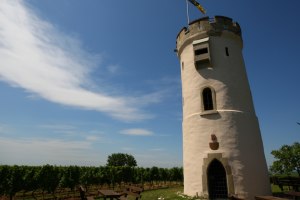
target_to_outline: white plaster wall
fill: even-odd
[[[184,48],[180,56],[181,63],[184,62],[184,69],[182,69],[182,94],[184,99],[183,112],[183,150],[184,172],[184,193],[194,197],[196,194],[203,195],[202,176],[204,172],[202,171],[203,159],[207,157],[208,153],[222,153],[224,158],[227,158],[231,167],[234,183],[235,194],[246,199],[252,199],[256,195],[261,195],[270,194],[270,187],[259,127],[255,113],[250,90],[244,64],[242,53],[242,42],[240,37],[230,32],[225,31],[221,37],[218,36],[210,37],[210,49],[212,64],[212,68],[207,68],[197,71],[194,65],[194,58],[193,47],[191,43]],[[217,113],[208,115],[201,115],[201,89],[207,86],[211,86],[216,92]],[[220,146],[218,150],[214,151],[209,148],[209,142],[211,142],[211,134],[216,134]],[[225,47],[229,48],[229,58],[225,53]]]

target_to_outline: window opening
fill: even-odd
[[[197,55],[195,56],[204,54],[208,53],[208,49],[206,48],[202,48],[204,49],[199,49],[195,50],[195,55]]]
[[[225,48],[226,54],[226,56],[229,56],[229,51],[228,47]]]
[[[197,70],[199,70],[205,68],[212,67],[211,65],[211,61],[209,45],[209,37],[193,41],[194,59],[194,63]]]
[[[182,70],[184,70],[184,63],[183,61],[181,66]]]
[[[202,93],[203,104],[205,112],[207,110],[212,110],[214,109],[213,102],[212,92],[210,88],[205,88]]]

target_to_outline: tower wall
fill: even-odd
[[[243,43],[242,39],[240,26],[227,17],[216,16],[213,20],[205,18],[190,23],[188,30],[185,28],[181,30],[177,37],[177,50],[181,65],[182,92],[183,102],[183,120],[182,124],[183,132],[184,189],[184,193],[191,196],[201,196],[208,197],[209,193],[207,171],[208,167],[212,160],[216,159],[222,163],[226,171],[228,194],[247,199],[253,199],[254,195],[263,195],[270,194],[270,186],[258,121],[255,112],[242,54]],[[205,110],[203,104],[204,104],[201,92],[208,86],[213,92],[214,109]],[[209,146],[212,141],[213,135],[215,136],[219,147],[214,150]]]

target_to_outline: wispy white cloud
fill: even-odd
[[[180,166],[180,165],[182,162],[178,157],[177,155],[167,153],[163,152],[155,152],[157,153],[149,152],[151,153],[134,154],[134,155],[136,159],[139,166],[146,167],[158,166],[162,167],[171,168],[171,167]]]
[[[107,69],[110,74],[114,74],[118,73],[118,72],[120,68],[120,66],[118,65],[109,65],[108,64]]]
[[[4,132],[4,126],[0,124],[0,134]]]
[[[42,125],[37,126],[44,129],[57,130],[73,130],[77,128],[71,125],[59,124],[44,124]]]
[[[9,128],[11,127],[6,124],[0,124],[0,134],[4,134],[9,132],[7,131],[10,131],[11,128]]]
[[[142,95],[138,98],[131,98],[131,102],[136,105],[147,105],[149,104],[161,102],[163,98],[167,95],[167,90],[162,90],[155,92],[143,95]]]
[[[162,148],[152,148],[154,149],[149,149],[149,151],[158,152],[162,152],[166,150]]]
[[[22,88],[29,92],[50,101],[64,105],[99,111],[107,114],[115,118],[127,121],[146,119],[152,117],[141,111],[140,107],[146,104],[158,102],[162,98],[160,94],[155,93],[140,97],[133,98],[128,96],[114,96],[102,91],[94,91],[87,89],[89,85],[93,85],[87,80],[91,80],[90,74],[100,64],[101,56],[92,54],[84,50],[79,40],[69,36],[61,32],[51,24],[39,18],[34,11],[24,4],[24,1],[18,0],[1,0],[0,9],[0,80],[4,81],[12,86]],[[111,66],[109,70],[113,73],[117,72],[118,66]]]
[[[132,152],[134,149],[135,148],[129,147],[123,147],[122,149],[123,151]]]
[[[129,129],[121,130],[120,133],[125,135],[140,136],[149,136],[154,135],[154,133],[148,130],[144,129],[139,129],[135,128],[137,129]]]
[[[62,134],[66,136],[70,136],[79,135],[77,134],[81,135],[81,131],[80,133],[75,126],[64,124],[44,124],[42,125],[38,125],[38,128],[50,131],[50,132]]]
[[[106,139],[103,137],[103,133],[97,130],[83,131],[78,129],[80,128],[77,127],[72,125],[64,124],[43,124],[45,125],[40,125],[37,127],[48,130],[54,133],[59,133],[65,135],[63,136],[67,136],[78,137],[79,136],[84,140],[88,142],[95,142],[100,141]]]
[[[102,138],[101,137],[93,135],[88,135],[90,136],[86,136],[86,140],[89,141],[93,142],[98,141]]]
[[[85,165],[100,165],[99,156],[99,152],[97,152],[98,155],[92,153],[91,148],[91,142],[85,141],[68,141],[56,139],[49,139],[29,138],[25,139],[19,138],[19,139],[3,137],[0,137],[0,155],[1,159],[5,160],[7,164],[28,164],[32,165],[37,164],[51,164],[68,165],[72,164]]]

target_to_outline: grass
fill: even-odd
[[[183,195],[183,186],[174,186],[176,187],[171,187],[163,189],[151,190],[147,190],[143,192],[142,193],[142,200],[192,200],[201,199],[200,197],[198,198],[186,197],[188,196]],[[273,185],[272,183],[272,192],[274,195],[278,195],[282,194],[282,192],[280,188],[276,185]],[[29,198],[16,198],[19,199],[33,199],[31,196],[31,192]],[[50,197],[51,198],[53,198],[53,196],[45,195],[46,199]],[[135,200],[135,198],[129,196],[129,200]],[[73,192],[69,194],[69,196],[73,196],[74,194],[74,192]],[[283,188],[286,190],[288,190],[288,188]],[[41,199],[41,196],[40,198],[37,199]],[[78,196],[77,192],[76,193]]]
[[[282,192],[279,186],[277,185],[271,184],[272,193],[281,193]]]
[[[188,197],[183,195],[183,187],[173,187],[171,188],[155,190],[144,191],[142,194],[142,200],[160,200],[159,198],[161,198],[161,200],[188,200],[187,199],[191,200],[202,199],[200,198],[194,198]],[[283,193],[282,192],[278,186],[272,184],[272,192],[276,194],[281,193]],[[128,200],[134,200],[134,198],[130,199]]]
[[[173,188],[169,188],[156,190],[144,191],[142,194],[142,200],[188,200],[186,199],[192,200],[197,198],[193,198],[185,196],[181,193],[183,193],[183,187],[175,187]]]

